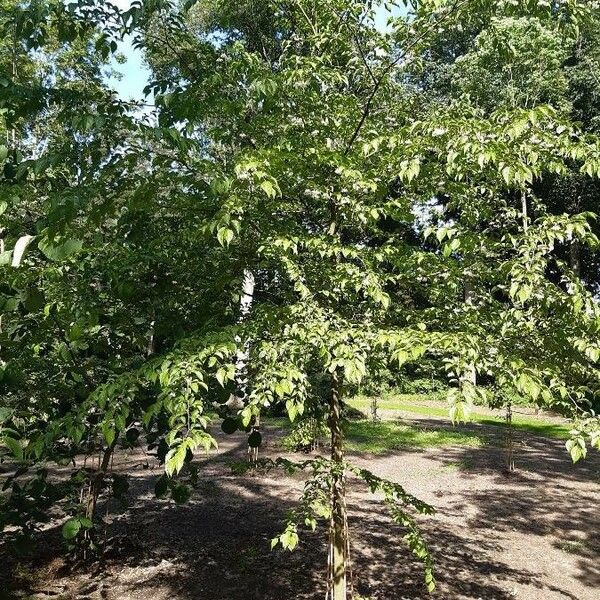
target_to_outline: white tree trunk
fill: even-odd
[[[249,353],[248,342],[246,341],[243,346],[238,351],[236,357],[236,386],[238,394],[232,394],[226,404],[230,410],[235,411],[243,408],[247,393],[247,365]],[[245,269],[242,284],[242,291],[240,299],[240,314],[238,319],[238,323],[242,323],[248,315],[252,306],[255,284],[255,279],[253,274],[250,270]],[[235,339],[239,343],[243,342],[239,336]]]

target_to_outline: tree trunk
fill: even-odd
[[[244,340],[243,345],[236,354],[235,373],[236,393],[231,394],[226,405],[231,412],[236,412],[240,410],[245,406],[248,392],[248,368],[249,348],[250,344],[249,340]],[[248,269],[244,269],[244,274],[242,284],[240,299],[240,312],[237,323],[240,324],[244,322],[250,312],[253,300],[255,285],[255,279],[253,273]],[[248,460],[255,463],[258,459],[258,448],[253,448],[248,445],[247,450]],[[256,421],[251,424],[256,425],[256,429],[252,428],[251,432],[258,431],[260,417],[256,416]],[[236,335],[236,342],[242,344],[242,339]]]
[[[89,495],[88,494],[86,509],[86,517],[93,521],[98,498],[101,491],[104,480],[109,467],[112,455],[116,445],[117,437],[113,442],[113,443],[104,450],[101,462],[100,462],[98,470],[91,479]]]
[[[345,487],[343,465],[343,439],[341,425],[342,373],[337,369],[332,375],[332,382],[330,402],[329,425],[331,432],[331,458],[333,465],[331,508],[332,512],[329,536],[330,541],[329,550],[329,578],[330,600],[347,600],[347,554],[348,544],[346,522]]]
[[[236,371],[235,378],[238,395],[232,394],[227,403],[228,407],[233,410],[243,407],[246,399],[248,382],[247,373],[247,365],[249,353],[249,342],[244,340],[244,346],[237,351],[236,358]],[[255,279],[251,270],[245,269],[240,298],[240,312],[237,323],[241,324],[245,321],[250,311],[252,305],[255,283]],[[239,344],[243,341],[237,335],[236,340]]]
[[[151,320],[149,329],[148,334],[148,340],[147,344],[146,353],[147,357],[153,356],[155,352],[155,320],[156,318],[154,309],[152,309],[151,314]]]
[[[577,277],[581,277],[580,245],[578,240],[573,239],[570,244],[569,252],[570,256],[570,264],[571,268]]]
[[[506,447],[506,469],[508,473],[512,473],[515,469],[514,460],[514,442],[513,435],[512,412],[512,404],[509,402],[506,407],[506,422],[507,426]]]
[[[372,420],[376,422],[380,420],[378,413],[378,404],[377,397],[373,396],[370,407]]]
[[[527,195],[525,191],[522,191],[521,196],[521,214],[524,234],[528,232],[528,212]]]

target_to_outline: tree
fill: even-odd
[[[542,103],[549,104],[567,119],[583,121],[584,131],[593,131],[594,106],[590,83],[580,70],[585,65],[584,71],[589,74],[589,66],[594,60],[591,40],[597,27],[598,15],[593,13],[570,32],[558,31],[556,20],[541,21],[533,16],[502,15],[493,19],[488,28],[483,27],[481,21],[457,32],[440,32],[432,60],[436,66],[425,70],[427,91],[434,102],[447,102],[467,93],[471,102],[489,115],[501,108],[527,108]],[[510,194],[505,199],[522,212],[524,233],[530,221],[547,214],[575,214],[594,210],[598,183],[579,172],[578,164],[571,164],[565,172],[533,179],[529,195]],[[576,238],[554,246],[552,253],[561,261],[566,261],[577,277],[581,277],[591,291],[598,287],[595,280],[597,247],[581,245]],[[494,406],[505,405],[509,425],[508,446],[512,447],[510,426],[512,410],[510,398],[516,393],[514,389],[489,397]],[[548,269],[558,282],[560,275],[549,262]],[[507,462],[510,471],[513,462],[510,457]],[[593,231],[597,234],[597,226],[592,222]],[[588,394],[588,403],[596,401]],[[585,104],[580,101],[585,94]]]
[[[138,3],[119,15],[113,6],[85,2],[85,18],[101,30],[100,37],[110,45],[111,36],[132,32],[157,74],[150,86],[159,112],[156,126],[114,110],[123,118],[106,124],[107,132],[125,130],[118,144],[100,148],[93,178],[74,182],[71,189],[86,192],[87,203],[68,214],[51,212],[61,233],[78,231],[104,250],[117,275],[137,282],[141,274],[131,268],[147,251],[140,234],[150,222],[158,241],[147,263],[174,272],[123,309],[126,323],[109,325],[108,331],[129,331],[129,310],[144,306],[143,330],[158,317],[147,308],[158,311],[166,297],[173,301],[166,328],[150,357],[137,343],[128,349],[126,364],[97,374],[105,381],[63,415],[53,415],[49,433],[25,426],[14,440],[26,458],[47,454],[60,443],[73,453],[84,437],[107,451],[119,436],[138,426],[163,447],[167,475],[177,475],[196,448],[211,446],[206,409],[235,391],[237,358],[247,353],[248,391],[245,404],[226,428],[247,427],[263,408],[283,402],[292,421],[322,399],[311,391],[315,375],[326,380],[331,455],[296,465],[280,460],[270,465],[310,473],[301,502],[275,543],[293,550],[302,524],[314,528],[321,517],[329,520],[329,589],[332,600],[345,600],[348,551],[345,490],[350,476],[362,479],[371,490],[382,494],[411,551],[424,562],[426,585],[433,588],[432,559],[412,514],[433,510],[397,485],[347,463],[344,455],[341,414],[345,385],[359,383],[370,369],[435,359],[444,361],[452,386],[449,395],[452,419],[463,419],[471,401],[488,393],[473,383],[473,373],[484,373],[501,386],[575,412],[598,386],[598,307],[594,298],[552,249],[576,238],[581,245],[597,243],[586,214],[541,214],[524,228],[520,200],[534,197],[536,183],[576,168],[588,178],[600,174],[598,141],[550,106],[503,105],[487,112],[467,97],[432,107],[425,89],[413,84],[416,68],[427,68],[426,57],[442,31],[451,34],[464,25],[492,34],[498,18],[525,19],[567,36],[594,6],[570,0],[551,8],[542,2],[419,2],[410,16],[396,18],[389,33],[376,29],[371,4],[356,0],[287,1],[279,4],[275,21],[257,29],[221,30],[247,17],[242,13],[203,19],[169,2]],[[569,448],[575,459],[600,441],[597,419],[588,417]],[[255,278],[254,299],[249,314],[239,319],[239,291],[247,271]],[[446,208],[444,220],[434,222],[432,204]],[[91,256],[90,277],[97,277],[104,267]],[[180,329],[176,324],[190,308],[196,312]],[[116,302],[119,285],[107,292],[107,303]],[[465,302],[465,279],[469,284],[469,302]]]

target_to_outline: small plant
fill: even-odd
[[[300,451],[309,452],[317,449],[328,434],[328,429],[324,423],[315,418],[310,418],[299,422],[294,426],[291,433],[282,440],[282,444],[285,449],[289,451],[296,452]]]

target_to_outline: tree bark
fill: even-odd
[[[348,545],[346,521],[345,486],[343,464],[343,438],[341,426],[342,373],[337,369],[332,375],[329,420],[329,425],[331,432],[331,459],[333,464],[331,508],[332,512],[329,536],[330,540],[329,555],[329,586],[331,600],[347,600],[347,553]]]
[[[243,347],[238,350],[236,357],[236,372],[235,377],[237,393],[232,394],[226,404],[229,409],[233,412],[240,410],[245,406],[248,394],[248,362],[250,341],[245,339]],[[240,311],[238,323],[243,323],[247,318],[250,312],[253,300],[255,285],[255,279],[253,273],[248,269],[244,269],[244,273],[240,298]],[[255,464],[258,460],[259,448],[248,445],[247,450],[248,461]],[[260,431],[260,415],[256,415],[252,423],[251,433]],[[235,340],[239,343],[243,342],[238,335]]]
[[[107,471],[109,467],[111,458],[115,448],[117,440],[117,436],[111,445],[104,449],[102,459],[99,465],[98,471],[93,476],[90,483],[90,491],[87,499],[86,512],[86,517],[93,520],[97,503]]]
[[[578,240],[573,239],[570,244],[569,252],[570,264],[571,268],[577,277],[581,277],[580,245]]]
[[[371,415],[373,421],[376,422],[380,420],[380,418],[378,414],[378,401],[376,396],[373,396],[370,407]]]
[[[521,207],[522,215],[521,213],[524,234],[528,232],[528,212],[527,195],[525,191],[522,191],[521,196]]]
[[[512,473],[515,469],[514,460],[514,443],[513,434],[512,411],[512,404],[509,402],[506,407],[506,422],[507,426],[506,449],[506,469],[508,473]]]
[[[238,350],[236,357],[236,370],[235,379],[238,394],[232,394],[226,404],[231,411],[240,410],[244,406],[246,399],[248,382],[247,369],[247,365],[249,354],[249,342],[245,341],[243,347]],[[240,313],[238,319],[239,324],[243,323],[246,319],[250,311],[252,304],[255,285],[255,279],[253,273],[249,270],[245,268],[240,299]],[[237,335],[236,340],[239,344],[242,342],[241,338]]]

